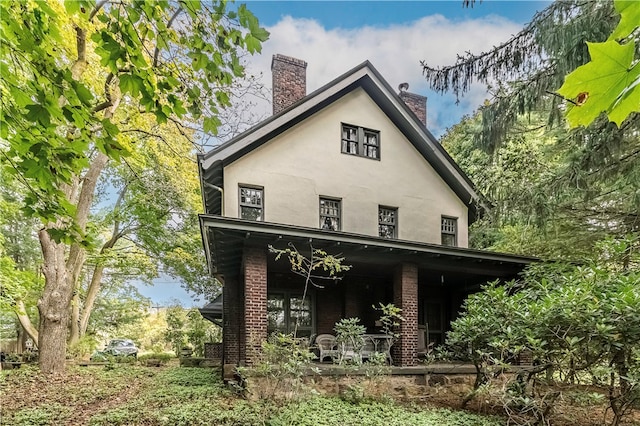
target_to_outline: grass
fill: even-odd
[[[35,426],[58,425],[164,425],[179,426],[216,425],[253,426],[258,425],[281,426],[289,425],[338,426],[362,425],[387,426],[422,425],[492,426],[502,424],[500,419],[444,409],[429,408],[425,406],[402,406],[390,401],[368,401],[351,402],[335,397],[310,396],[294,401],[285,402],[261,401],[248,401],[237,396],[222,384],[219,370],[180,367],[150,368],[124,365],[109,369],[103,367],[71,368],[66,376],[53,379],[39,374],[37,370],[16,370],[3,372],[0,378],[0,397],[3,401],[0,424],[5,425]]]

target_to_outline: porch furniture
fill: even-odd
[[[330,357],[333,360],[339,356],[340,352],[337,346],[336,337],[330,334],[319,334],[315,339],[315,345],[317,346],[319,353],[319,361],[322,362],[326,357]]]
[[[391,355],[391,349],[394,337],[386,334],[365,334],[361,336],[362,341],[358,342],[349,342],[341,343],[339,349],[339,358],[341,361],[348,360],[355,360],[359,362],[365,360],[369,359],[376,353],[380,353],[384,354],[387,362],[391,365],[394,363]]]
[[[382,353],[384,354],[389,365],[393,365],[393,360],[391,354],[391,348],[394,342],[394,338],[392,335],[382,334],[364,334],[365,344],[368,339],[373,347],[373,350],[365,354],[363,349],[363,358],[370,358],[373,353]],[[365,348],[369,349],[372,347],[366,344]]]

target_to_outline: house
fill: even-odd
[[[306,62],[278,54],[272,60],[273,84],[273,116],[198,158],[205,214],[200,217],[204,246],[211,273],[223,283],[223,297],[206,310],[212,319],[223,319],[223,363],[251,365],[261,342],[272,331],[291,332],[297,317],[299,335],[331,333],[336,322],[345,317],[357,317],[373,333],[378,314],[371,305],[391,302],[404,310],[399,339],[393,347],[394,364],[407,367],[417,363],[420,330],[425,330],[428,342],[443,342],[444,334],[466,296],[490,280],[512,278],[534,259],[511,255],[468,249],[468,227],[487,207],[487,203],[426,127],[426,98],[406,91],[405,84],[397,94],[368,60],[310,94],[306,94]],[[303,281],[291,272],[287,261],[276,262],[267,245],[284,248],[291,242],[303,253],[311,246],[344,256],[352,268],[339,283],[315,289],[302,301]]]

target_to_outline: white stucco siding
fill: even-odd
[[[362,89],[358,89],[229,165],[224,169],[225,201],[225,216],[238,217],[238,184],[258,185],[264,187],[264,213],[266,221],[311,227],[319,227],[319,195],[342,199],[342,231],[378,236],[378,205],[398,207],[398,235],[400,239],[440,244],[440,219],[442,215],[458,218],[458,245],[465,248],[468,244],[467,231],[467,208],[464,204]],[[380,161],[341,153],[341,123],[350,124],[380,131]]]

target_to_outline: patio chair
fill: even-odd
[[[330,334],[319,334],[315,339],[315,345],[317,346],[319,353],[319,361],[322,362],[326,357],[330,357],[332,361],[339,356],[339,352],[337,348],[336,337]]]

